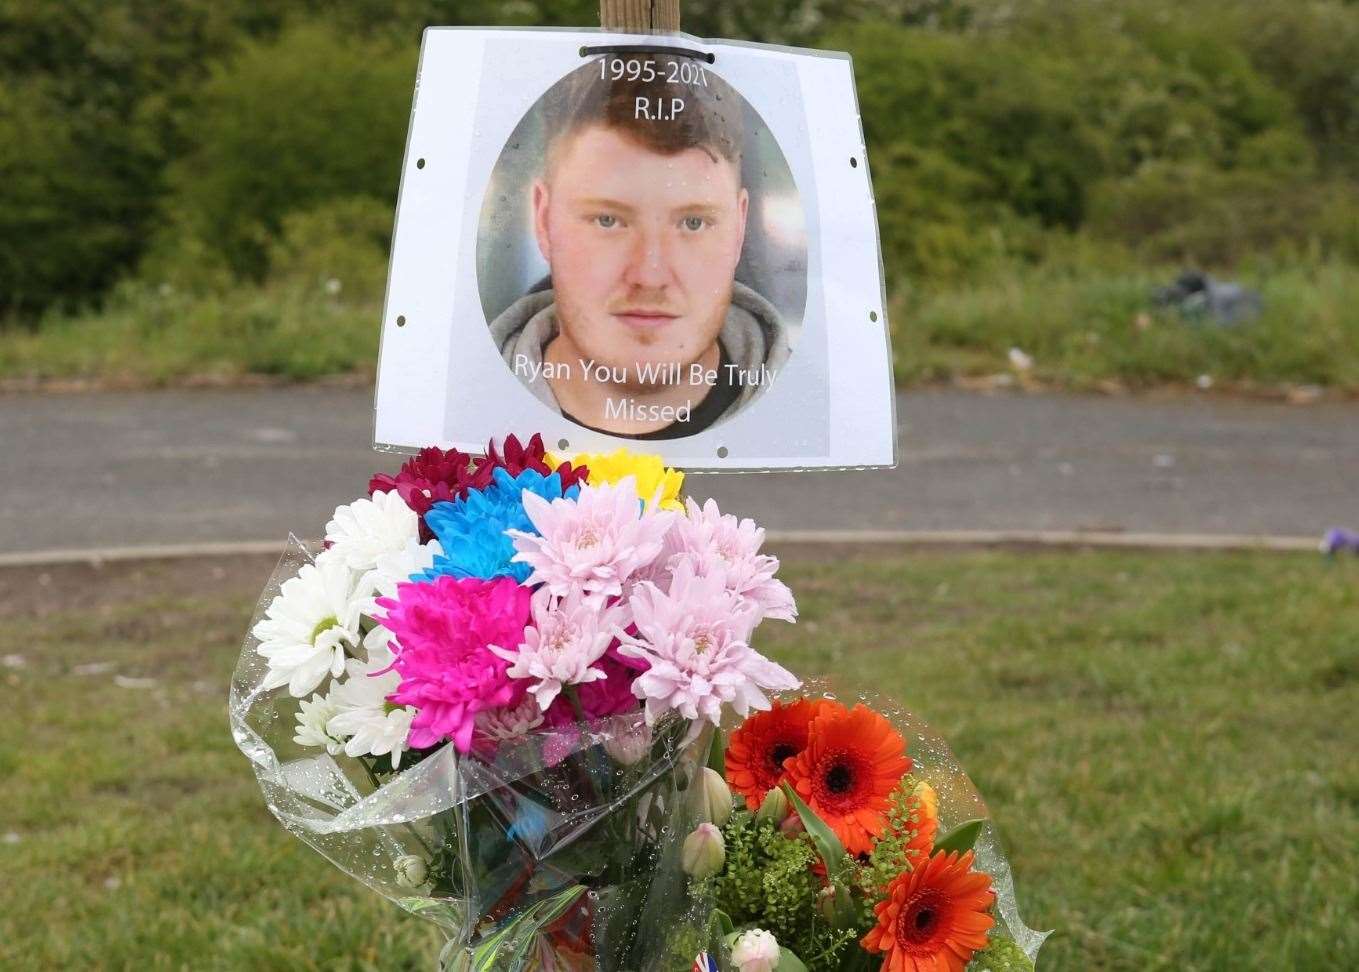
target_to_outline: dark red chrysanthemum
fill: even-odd
[[[381,473],[372,477],[369,484],[369,493],[396,491],[407,505],[420,516],[420,539],[423,544],[434,538],[424,521],[424,516],[435,503],[452,500],[465,496],[467,489],[472,485],[473,475],[470,456],[455,449],[445,450],[435,447],[427,447],[402,465],[396,476]]]
[[[503,467],[512,478],[527,469],[531,469],[546,477],[556,471],[560,476],[563,491],[576,484],[585,482],[589,471],[584,467],[573,467],[569,462],[561,464],[555,470],[546,462],[546,449],[540,434],[536,434],[524,445],[513,435],[506,436],[499,449],[493,439],[488,445],[486,456],[475,462],[469,486],[475,489],[483,489],[491,483],[494,471]]]
[[[513,434],[506,437],[499,449],[493,440],[489,445],[486,456],[473,461],[471,456],[456,449],[424,448],[413,458],[404,463],[396,475],[380,473],[371,477],[368,493],[397,491],[402,499],[419,517],[420,541],[427,544],[435,536],[425,523],[425,515],[435,504],[464,498],[469,489],[481,490],[490,485],[495,468],[504,468],[513,478],[528,468],[547,476],[554,471],[546,461],[546,451],[540,434],[535,434],[525,446]],[[588,469],[563,463],[554,470],[560,475],[563,490],[587,480]]]

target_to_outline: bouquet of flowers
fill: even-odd
[[[341,868],[405,909],[438,923],[448,938],[439,967],[460,970],[632,970],[961,969],[972,956],[1000,956],[986,969],[1024,969],[1041,940],[1017,920],[1005,864],[981,818],[943,837],[939,820],[975,792],[948,759],[928,763],[952,783],[922,772],[905,752],[905,736],[873,709],[804,693],[800,679],[750,646],[754,630],[767,619],[795,621],[797,608],[756,525],[681,496],[683,476],[654,457],[628,453],[557,457],[535,436],[525,445],[511,436],[479,458],[433,447],[369,483],[368,495],[336,510],[319,545],[293,540],[263,595],[233,679],[229,706],[233,733],[279,822]],[[742,720],[727,740],[720,727]]]
[[[1026,927],[1019,917],[1011,875],[979,795],[942,740],[907,712],[887,714],[862,701],[849,706],[826,693],[792,695],[746,718],[730,733],[721,759],[730,810],[694,833],[685,862],[693,894],[710,898],[734,967],[742,972],[868,970],[888,972],[1027,972],[1045,936]]]

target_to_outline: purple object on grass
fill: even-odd
[[[1352,531],[1341,528],[1331,528],[1325,535],[1320,546],[1321,551],[1328,555],[1334,555],[1344,551],[1349,551],[1359,555],[1359,532]]]

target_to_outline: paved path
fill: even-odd
[[[898,404],[902,462],[896,471],[693,477],[693,493],[716,496],[724,508],[754,516],[771,529],[1014,530],[1042,529],[1319,536],[1328,525],[1359,526],[1359,405],[1304,406],[1189,398],[1166,401],[1047,395],[979,395],[940,389],[903,394]],[[358,496],[373,469],[397,467],[397,457],[371,453],[371,393],[366,390],[299,388],[259,390],[0,396],[0,552],[212,541],[266,540],[319,533],[334,506]]]

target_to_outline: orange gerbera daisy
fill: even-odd
[[[888,887],[888,897],[874,907],[879,922],[860,942],[868,952],[885,954],[880,972],[963,972],[974,953],[987,945],[987,931],[995,924],[988,911],[995,897],[988,874],[972,871],[973,851],[962,853],[936,854],[921,866],[899,875]]]
[[[839,703],[822,699],[813,700],[802,698],[786,705],[775,699],[770,710],[752,714],[730,736],[725,756],[726,779],[730,787],[745,799],[747,808],[753,811],[758,808],[769,790],[777,786],[786,776],[785,762],[803,751],[807,747],[809,723],[817,714],[827,711],[847,711]]]
[[[905,848],[905,852],[909,858],[913,867],[916,867],[930,855],[938,830],[938,799],[936,791],[928,782],[920,781],[915,785],[910,798],[914,817],[915,833]]]
[[[817,712],[808,728],[808,743],[804,750],[787,763],[788,779],[814,812],[833,829],[850,854],[869,853],[874,839],[884,831],[893,790],[914,764],[905,754],[905,742],[885,718],[863,704],[852,708]]]

